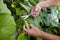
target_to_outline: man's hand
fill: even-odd
[[[29,30],[25,28],[25,24],[23,27],[23,32],[26,34],[31,35],[29,36],[39,37],[43,38],[45,40],[60,40],[60,36],[52,35],[54,34],[49,34],[40,30],[34,26],[35,25],[30,24],[31,29],[29,29]]]
[[[60,5],[60,0],[48,0],[40,2],[36,5],[36,6],[32,8],[31,13],[33,17],[35,17],[39,16],[39,14],[42,8],[45,8],[53,6]]]
[[[35,17],[39,16],[40,10],[41,12],[41,8],[38,3],[36,6],[32,8],[31,13],[33,17]]]
[[[29,30],[25,28],[25,24],[23,27],[23,32],[26,34],[31,35],[29,36],[39,37],[40,31],[39,29],[32,24],[30,24],[31,29],[29,29]]]

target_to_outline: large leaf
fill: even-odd
[[[43,31],[48,32],[48,33],[57,34],[58,31],[57,31],[57,29],[54,29],[55,27],[58,27],[58,22],[56,20],[58,20],[58,17],[57,17],[57,12],[56,12],[56,9],[53,6],[52,8],[43,8],[39,16],[35,18],[29,17],[28,19],[25,20],[30,24],[31,23],[34,24],[36,27],[40,28],[40,30],[42,29]],[[21,30],[23,26],[24,23],[23,20],[20,17],[26,13],[27,14],[27,13],[30,13],[30,11],[32,7],[35,6],[38,2],[44,1],[44,0],[15,0],[13,2],[16,3],[14,5],[16,5],[16,8],[15,9],[16,11],[14,11],[14,13],[16,12],[16,14],[13,14],[18,16],[19,15],[20,16],[19,19],[16,20],[17,27],[16,27],[18,31],[23,31]],[[18,40],[27,40],[28,39],[23,32],[23,33],[18,36]],[[5,16],[7,15],[5,13],[8,13],[6,12],[4,13]],[[37,38],[37,40],[40,40],[40,38]],[[3,11],[0,11],[1,14]],[[47,9],[49,9],[48,11]],[[7,16],[10,17],[10,16]],[[0,10],[2,10],[0,9]],[[4,10],[6,10],[4,9]],[[14,16],[16,18],[16,17]],[[52,27],[50,28],[50,27]],[[53,28],[51,29],[51,28]],[[2,1],[2,0],[1,1]],[[60,12],[59,12],[60,13]],[[55,17],[56,17],[56,18]],[[56,19],[57,18],[57,19]],[[1,27],[2,28],[2,27]],[[13,39],[13,38],[12,38]]]
[[[14,19],[11,15],[11,13],[3,2],[3,0],[0,0],[0,10],[1,8],[0,13],[0,40],[10,40],[10,36],[11,38],[14,34],[16,29],[15,27],[16,25]],[[1,13],[1,11],[2,11],[2,12]]]
[[[30,40],[27,36],[26,37],[24,33],[21,33],[18,38],[18,40]]]
[[[10,14],[11,16],[11,13],[9,9],[7,8],[6,4],[3,3],[3,0],[0,0],[0,14],[4,13],[5,14]]]
[[[11,15],[7,15],[3,14],[5,15],[0,15],[0,38],[1,40],[5,40],[9,39],[10,36],[14,36],[13,35],[15,32],[16,27],[15,29],[15,27],[16,25],[12,16]]]
[[[51,21],[50,21],[52,25],[58,27],[59,22],[58,18],[58,14],[54,6],[54,9],[52,6],[51,11]],[[53,8],[53,9],[52,10],[52,8]]]
[[[20,10],[20,8],[15,8],[16,10],[16,15],[22,16],[22,15],[26,13],[25,10]]]
[[[32,7],[29,7],[21,3],[20,4],[27,12],[28,14],[30,12],[31,8]]]

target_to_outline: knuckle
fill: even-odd
[[[28,31],[27,34],[30,34]]]

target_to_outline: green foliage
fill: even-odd
[[[10,9],[9,11],[6,5],[6,4],[3,3],[3,0],[0,0],[0,14],[2,14],[2,13],[11,15]]]
[[[22,33],[18,36],[18,40],[30,40],[28,36],[24,36],[26,35],[23,33]]]
[[[57,7],[44,8],[41,11],[40,15],[37,17],[36,18],[30,17],[28,19],[24,20],[21,18],[21,16],[26,14],[30,14],[30,11],[37,3],[43,1],[43,0],[8,0],[9,1],[5,0],[5,3],[3,3],[3,0],[0,0],[0,34],[1,36],[0,36],[0,40],[16,40],[13,38],[14,36],[13,35],[15,33],[16,30],[18,34],[18,36],[16,37],[17,38],[17,40],[31,40],[29,35],[28,35],[27,36],[22,32],[20,33],[20,31],[22,31],[22,29],[24,24],[26,25],[26,28],[28,28],[29,29],[29,25],[30,23],[34,24],[36,27],[38,27],[40,30],[42,30],[48,33],[55,34],[59,35],[59,31],[56,31],[60,29],[59,25],[60,25],[58,21],[60,17],[59,16],[60,16],[59,14],[60,14],[60,12],[57,12],[57,11],[60,11],[60,9],[59,9],[60,7],[58,6]],[[43,40],[42,38],[37,38],[35,40]],[[13,17],[11,16],[11,13],[12,13]],[[14,5],[13,7],[11,5],[13,4]],[[14,21],[15,18],[15,21]],[[5,4],[5,3],[7,3]],[[8,5],[6,6],[6,5]],[[9,7],[7,8],[7,7]],[[10,8],[8,9],[8,8]],[[11,9],[9,10],[9,9]],[[10,11],[11,10],[11,12]],[[13,17],[15,17],[13,18]],[[17,29],[15,30],[15,29]],[[15,6],[15,7],[14,6]],[[14,7],[14,8],[13,7]],[[16,28],[15,27],[16,27]],[[18,38],[17,37],[18,37]]]
[[[14,34],[16,29],[15,27],[16,25],[14,19],[11,15],[11,13],[3,2],[3,0],[0,0],[0,40],[10,40],[10,36],[11,38]]]

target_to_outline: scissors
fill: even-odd
[[[21,16],[24,20],[28,18],[28,17],[32,15],[30,14]]]

